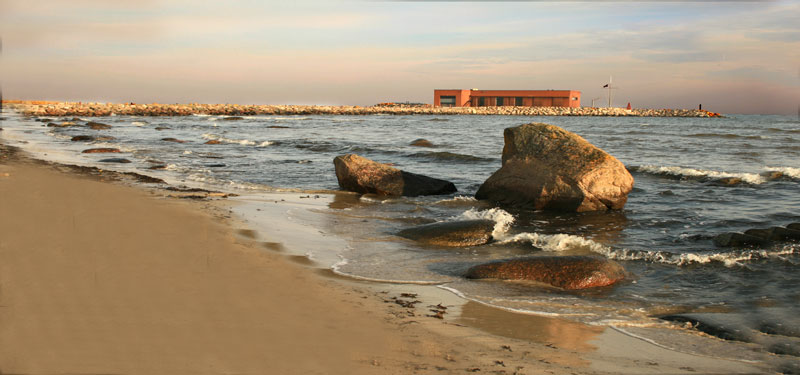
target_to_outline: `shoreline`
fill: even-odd
[[[27,116],[75,116],[96,117],[116,115],[133,116],[180,116],[203,115],[226,116],[283,115],[500,115],[523,116],[595,116],[618,117],[622,116],[639,117],[701,117],[705,118],[720,117],[720,114],[703,110],[687,109],[650,109],[642,108],[628,109],[615,107],[609,108],[585,107],[574,108],[564,107],[454,107],[412,106],[401,105],[391,106],[327,106],[305,105],[247,105],[225,104],[169,104],[103,103],[57,102],[6,100],[2,103]]]
[[[286,268],[298,270],[300,279],[323,284],[324,295],[332,294],[347,301],[344,306],[336,305],[337,309],[350,309],[350,314],[357,314],[349,324],[363,324],[362,313],[377,332],[391,332],[396,336],[388,342],[364,332],[379,351],[375,352],[341,338],[325,338],[333,345],[370,352],[375,359],[350,363],[365,373],[451,373],[478,370],[485,372],[500,371],[523,373],[539,373],[546,371],[557,373],[689,373],[693,371],[727,373],[732,371],[759,372],[763,369],[738,362],[686,354],[668,350],[650,348],[646,357],[632,353],[608,351],[614,347],[651,347],[640,340],[613,333],[597,333],[598,327],[589,327],[557,318],[536,317],[503,311],[495,308],[476,306],[465,300],[460,308],[442,300],[456,301],[459,297],[434,286],[368,283],[326,275],[323,269],[291,253],[308,245],[295,239],[288,241],[281,233],[285,226],[277,223],[266,230],[249,228],[235,229],[247,223],[232,214],[230,206],[240,203],[219,199],[194,202],[177,200],[174,192],[145,186],[133,175],[82,167],[65,166],[31,159],[19,152],[9,156],[0,144],[0,182],[30,173],[44,173],[48,182],[65,178],[81,185],[99,181],[110,190],[126,190],[119,195],[126,200],[133,194],[150,193],[139,204],[180,206],[180,212],[203,215],[227,235],[228,241],[239,247],[238,251],[213,253],[220,259],[245,253],[246,261],[254,261],[265,267],[263,271],[271,272]],[[430,307],[443,303],[449,308],[445,319],[428,316]],[[3,282],[3,297],[14,296],[13,284]],[[328,318],[328,310],[316,311],[315,319],[324,320]],[[16,371],[6,360],[0,360],[2,371]],[[0,329],[0,345],[8,342],[7,331]],[[51,212],[46,210],[29,212],[37,219]],[[306,298],[301,288],[290,293],[295,298]],[[252,343],[268,350],[280,350],[259,341]],[[237,281],[242,285],[255,286],[242,275]],[[84,198],[75,202],[78,208],[90,203]],[[186,241],[191,230],[176,239],[179,243]],[[63,372],[73,369],[55,366],[54,371]],[[296,193],[278,193],[299,200]],[[288,199],[278,206],[284,208],[293,203]],[[126,187],[106,183],[121,180]],[[108,371],[120,371],[126,368],[111,366]],[[179,366],[171,372],[177,373],[188,370]],[[318,308],[313,301],[302,308]],[[540,341],[535,341],[536,334],[547,334]],[[246,274],[257,279],[261,277],[259,272]],[[417,299],[423,301],[408,307],[407,303]],[[601,342],[606,351],[597,350],[597,342]],[[143,220],[142,215],[132,215],[133,220]],[[512,334],[525,333],[529,336],[516,337]],[[649,356],[655,356],[653,361],[645,363]],[[216,281],[225,283],[231,281],[224,278]],[[469,315],[462,312],[469,305]],[[67,174],[52,171],[53,167]],[[319,353],[305,352],[312,357]],[[3,253],[3,265],[8,260]],[[272,216],[273,222],[282,218]],[[236,293],[239,299],[247,297]]]

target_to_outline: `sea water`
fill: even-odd
[[[762,247],[720,248],[711,241],[719,234],[800,222],[800,124],[795,116],[729,115],[723,118],[440,116],[256,116],[231,121],[219,116],[147,117],[115,116],[91,119],[113,126],[110,130],[95,131],[82,126],[60,128],[7,112],[0,135],[7,144],[20,146],[36,155],[58,161],[141,173],[188,185],[199,184],[243,194],[283,191],[305,194],[338,189],[332,159],[339,155],[353,153],[412,172],[453,181],[459,190],[452,195],[406,198],[335,195],[327,208],[289,210],[288,219],[311,224],[342,239],[346,246],[331,246],[327,254],[307,254],[330,261],[326,264],[339,274],[376,281],[434,284],[471,300],[520,312],[562,316],[589,324],[612,325],[625,329],[671,325],[658,317],[677,314],[704,314],[742,333],[748,349],[776,360],[794,362],[800,352],[800,244],[780,241]],[[481,183],[500,167],[504,128],[532,122],[546,122],[576,133],[621,160],[634,176],[635,184],[624,210],[598,213],[549,213],[498,207],[472,198]],[[529,283],[466,280],[462,276],[466,269],[482,262],[541,254],[603,256],[621,263],[632,276],[625,282],[613,287],[571,292]],[[487,217],[496,222],[493,244],[455,249],[423,246],[394,236],[399,230],[424,223]],[[117,147],[132,164],[101,164],[108,155],[79,153],[89,147]],[[70,141],[74,135],[102,135],[115,136],[115,140],[90,143]],[[435,147],[416,147],[409,144],[420,137],[432,142]],[[186,143],[169,142],[163,139],[172,137]]]

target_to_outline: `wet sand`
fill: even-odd
[[[756,373],[762,368],[738,362],[690,356],[697,363],[690,369],[680,367],[682,355],[623,335],[608,334],[608,328],[586,326],[557,319],[524,316],[461,301],[449,292],[433,287],[365,283],[327,276],[315,270],[313,262],[290,261],[285,249],[303,245],[281,237],[281,232],[293,230],[278,216],[268,233],[253,234],[231,216],[226,200],[180,200],[166,190],[99,181],[113,179],[92,174],[67,173],[0,149],[0,219],[0,373],[167,374],[279,373],[283,374],[538,373]],[[436,317],[437,304],[447,307],[444,320]],[[637,348],[613,353],[610,348]]]

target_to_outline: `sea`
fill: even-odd
[[[788,239],[757,246],[719,247],[713,239],[721,234],[800,223],[800,122],[796,116],[727,114],[722,118],[558,117],[486,116],[481,115],[251,116],[230,119],[222,116],[57,118],[44,120],[6,111],[0,124],[2,141],[46,160],[144,174],[187,186],[211,188],[250,197],[281,192],[313,197],[328,196],[326,204],[286,211],[286,220],[313,226],[337,241],[303,254],[342,276],[379,282],[435,285],[467,300],[522,313],[561,317],[592,325],[610,326],[656,344],[702,354],[773,363],[777,372],[800,373],[800,243]],[[623,210],[591,213],[552,213],[495,206],[472,198],[481,184],[500,167],[504,128],[534,122],[550,123],[575,133],[621,160],[636,180]],[[478,263],[536,255],[592,255],[617,260],[630,274],[628,280],[611,287],[569,292],[532,283],[464,279],[465,270]],[[353,153],[412,172],[452,181],[459,191],[448,196],[392,197],[332,193],[339,190],[333,163],[334,156]],[[477,218],[495,219],[494,243],[458,249],[426,246],[395,236],[402,229],[422,224]],[[663,332],[679,332],[704,338],[693,346]],[[84,154],[80,151],[95,147],[120,148],[120,154]],[[91,120],[112,126],[106,130],[92,130],[82,125]],[[71,141],[81,135],[114,137],[96,141]],[[427,139],[434,147],[411,146],[416,139]],[[271,202],[250,198],[251,209]],[[74,122],[76,126],[48,127],[48,123]],[[128,159],[130,163],[106,163],[109,157]]]

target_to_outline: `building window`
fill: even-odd
[[[577,101],[578,99],[578,97],[572,97],[573,102],[574,101]]]
[[[454,107],[456,104],[456,97],[454,96],[441,96],[440,99],[440,103],[442,107]]]
[[[496,106],[503,106],[504,104],[503,98],[501,97],[497,97],[496,100]]]
[[[523,98],[521,97],[516,97],[515,100],[515,106],[523,106]]]
[[[478,106],[486,106],[486,102],[485,97],[478,97]]]

